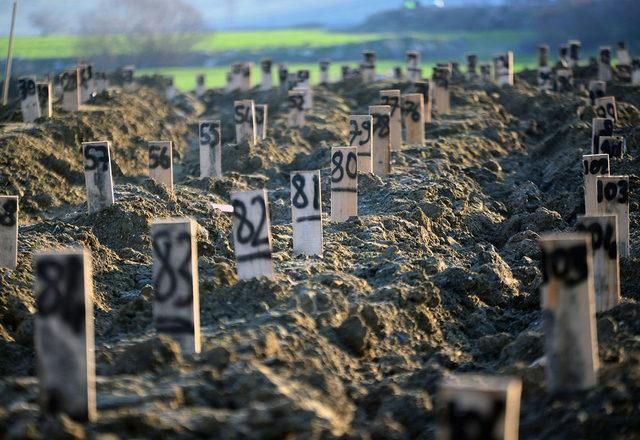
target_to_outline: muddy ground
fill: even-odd
[[[620,122],[616,133],[627,137],[630,152],[623,161],[612,160],[612,174],[631,175],[631,257],[621,260],[623,304],[597,317],[601,368],[596,389],[554,396],[545,391],[539,288],[541,279],[537,241],[542,232],[571,230],[584,208],[580,158],[589,152],[592,112],[585,104],[586,92],[539,94],[529,82],[532,73],[524,73],[515,86],[501,89],[460,83],[452,87],[452,112],[429,123],[425,148],[406,147],[393,155],[393,173],[384,179],[364,173],[359,180],[359,218],[340,224],[329,223],[329,149],[346,144],[349,113],[366,113],[382,88],[412,89],[408,84],[377,83],[365,87],[355,80],[315,88],[315,107],[302,130],[287,130],[285,102],[279,91],[227,95],[210,90],[201,101],[184,94],[168,104],[150,78],[136,95],[114,90],[97,97],[80,114],[64,114],[32,124],[8,123],[0,129],[0,193],[21,196],[19,265],[15,273],[0,269],[0,438],[256,438],[432,439],[435,433],[433,408],[439,380],[456,371],[517,375],[524,381],[519,435],[524,439],[555,438],[640,439],[640,283],[638,166],[640,88],[617,83],[609,88],[619,101]],[[34,364],[31,255],[39,249],[81,244],[91,250],[94,267],[97,381],[99,418],[96,424],[79,424],[64,416],[46,417],[39,412]],[[149,224],[154,217],[190,216],[199,223],[198,245],[203,347],[201,355],[181,355],[174,340],[156,336],[151,324],[152,287]],[[213,209],[209,203],[227,203],[231,189],[269,189],[276,279],[236,280],[230,216]],[[323,258],[292,257],[288,175],[292,169],[323,169],[325,250]],[[117,204],[101,213],[86,214],[80,142],[111,139]],[[253,148],[233,144],[232,105],[240,96],[270,104],[270,137]],[[224,120],[223,179],[197,180],[196,123],[203,116]],[[174,140],[176,186],[174,194],[146,179],[146,140]],[[580,85],[588,79],[587,70],[581,72]]]

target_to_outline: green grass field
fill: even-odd
[[[394,34],[384,33],[352,33],[332,32],[322,29],[286,29],[282,30],[231,32],[215,32],[204,34],[194,40],[192,51],[197,52],[250,51],[281,48],[313,48],[326,47],[410,37],[423,42],[439,43],[456,40],[466,40],[469,50],[480,51],[486,45],[504,44],[505,48],[515,45],[531,34],[523,32],[511,31],[481,32],[413,33]],[[18,58],[31,59],[54,58],[79,58],[93,55],[90,42],[91,38],[74,35],[53,35],[49,36],[22,36],[15,38],[14,55]],[[115,52],[120,54],[129,53],[135,50],[120,35],[97,37],[101,40],[112,39]],[[1,37],[0,42],[0,53],[7,53],[8,37]]]

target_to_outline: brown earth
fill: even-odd
[[[0,270],[0,438],[332,438],[377,439],[434,438],[433,408],[439,381],[455,371],[518,375],[524,380],[520,432],[523,439],[555,438],[640,439],[640,295],[634,290],[640,286],[637,182],[640,88],[620,84],[612,85],[621,119],[617,133],[627,137],[630,153],[623,161],[612,161],[612,173],[631,175],[631,257],[621,260],[623,304],[597,317],[601,360],[600,385],[588,391],[559,395],[547,394],[541,358],[543,350],[538,287],[541,282],[537,239],[543,232],[571,229],[584,208],[580,159],[590,149],[591,117],[581,91],[576,94],[538,93],[526,80],[526,72],[512,88],[453,85],[453,112],[428,124],[425,148],[407,147],[393,156],[393,174],[385,179],[366,174],[359,177],[359,218],[333,225],[325,215],[325,250],[323,258],[292,257],[288,175],[292,169],[322,169],[324,194],[328,196],[329,148],[346,143],[349,113],[365,113],[383,88],[411,89],[407,84],[379,83],[365,87],[355,81],[315,88],[315,107],[302,130],[287,130],[285,101],[278,91],[226,95],[210,90],[201,102],[185,95],[169,104],[148,86],[132,96],[114,91],[97,98],[78,114],[64,114],[29,125],[8,122],[0,131],[0,194],[20,194],[22,211],[18,270]],[[31,255],[41,248],[82,244],[92,251],[95,275],[97,384],[99,420],[94,424],[78,424],[65,417],[44,417],[39,411],[34,371]],[[199,223],[198,245],[203,347],[201,355],[181,355],[175,341],[156,336],[151,324],[151,259],[149,224],[154,217],[190,216]],[[228,215],[213,209],[209,203],[227,203],[231,189],[264,188],[269,189],[276,280],[237,281]],[[86,215],[80,142],[111,139],[117,204],[101,213]],[[201,116],[223,119],[225,178],[197,180],[196,123]],[[233,144],[232,104],[242,96],[270,105],[270,137],[254,147]],[[146,179],[146,139],[175,141],[176,182],[175,195]]]

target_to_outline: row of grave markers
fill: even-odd
[[[608,148],[601,139],[611,137],[615,119],[615,102],[599,102],[600,96],[593,104],[605,110],[603,121],[594,120],[593,155],[584,156],[586,216],[578,218],[577,230],[584,234],[555,234],[542,238],[543,304],[547,359],[547,376],[550,389],[583,388],[595,385],[598,365],[594,313],[615,306],[619,300],[619,254],[628,255],[628,176],[608,176],[609,155],[600,153]],[[40,253],[34,257],[35,289],[38,307],[35,332],[43,408],[53,411],[62,410],[79,419],[95,419],[95,371],[94,367],[91,262],[86,251]],[[352,146],[333,148],[331,154],[331,220],[340,222],[357,215],[357,172],[366,170],[367,156],[371,170],[384,175],[390,171],[389,156],[399,138],[393,128],[405,121],[407,144],[415,136],[421,146],[424,140],[424,93],[401,96],[398,90],[381,91],[382,105],[370,107],[370,115],[350,116]],[[186,352],[200,351],[199,295],[195,222],[189,219],[158,219],[152,223],[153,279],[156,294],[153,309],[156,331],[174,336]],[[471,376],[454,376],[442,383],[437,415],[444,438],[454,436],[469,423],[477,423],[489,432],[500,432],[500,438],[517,438],[518,417],[521,385],[519,379]],[[233,233],[239,279],[259,276],[273,277],[270,225],[266,190],[232,193]],[[322,253],[322,223],[320,170],[293,172],[290,177],[294,254],[318,255]],[[113,203],[109,142],[83,143],[89,212],[95,212]],[[200,124],[201,174],[221,176],[221,121],[204,121]],[[149,142],[149,177],[170,187],[172,183],[172,144],[168,142]],[[0,201],[0,236],[17,250],[18,197],[2,197]],[[251,101],[237,101],[235,105],[237,139],[257,140],[256,105]],[[15,267],[17,253],[2,250],[0,260]],[[62,370],[60,356],[47,349],[54,346],[71,358]],[[512,56],[498,61],[499,69],[512,63]]]

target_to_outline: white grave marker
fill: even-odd
[[[606,82],[597,80],[589,81],[589,95],[592,107],[596,105],[596,99],[604,97],[606,93]]]
[[[222,177],[221,151],[222,147],[221,121],[206,120],[199,123],[199,144],[200,178],[213,177]]]
[[[134,76],[135,76],[135,66],[126,66],[122,68],[123,82],[123,86],[124,90],[130,92],[134,90],[135,88]]]
[[[599,52],[598,75],[599,80],[607,82],[612,80],[611,55],[611,47],[601,47]]]
[[[90,99],[95,91],[95,85],[93,73],[93,66],[87,64],[83,64],[78,67],[79,71],[80,81],[80,103],[86,103]]]
[[[173,77],[169,77],[166,81],[166,96],[167,100],[173,100],[176,96],[177,92],[174,83],[174,79]]]
[[[260,88],[262,91],[266,91],[270,90],[273,86],[272,71],[272,59],[265,59],[261,61],[261,84]]]
[[[550,69],[548,61],[549,51],[549,45],[541,45],[538,47],[539,53],[539,59],[538,78],[537,83],[539,92],[546,90],[548,91],[553,89],[553,77],[551,67]]]
[[[256,104],[255,107],[256,129],[258,139],[262,140],[266,139],[267,135],[268,121],[268,104],[262,104],[260,105]]]
[[[328,84],[330,81],[330,61],[328,60],[321,60],[319,64],[320,68],[320,84]]]
[[[569,45],[567,44],[561,44],[559,50],[559,61],[560,65],[564,68],[569,68],[570,61],[569,56]]]
[[[441,383],[437,397],[436,414],[436,440],[518,440],[521,392],[522,386],[520,379],[510,377],[488,376],[472,374],[459,374],[447,378]]]
[[[196,97],[201,98],[203,97],[206,91],[206,80],[205,75],[201,74],[199,74],[196,79]]]
[[[580,56],[581,42],[578,40],[569,40],[569,67],[573,68],[577,66],[579,62]]]
[[[363,51],[363,62],[361,66],[362,76],[364,83],[371,83],[375,81],[376,77],[376,53],[373,51]]]
[[[507,51],[509,52],[499,54],[494,57],[494,71],[496,78],[496,84],[499,86],[510,85],[514,85],[514,60],[512,51]]]
[[[296,84],[295,88],[302,89],[305,91],[305,99],[303,107],[306,110],[311,110],[313,107],[313,95],[310,80],[310,70],[299,70],[297,73]]]
[[[154,325],[158,333],[169,335],[178,341],[184,353],[200,353],[200,316],[197,249],[196,234],[196,223],[189,218],[155,219],[151,227],[153,258],[153,268],[152,275],[154,290],[153,315]]]
[[[632,68],[631,81],[633,85],[640,85],[640,58],[634,58],[632,62]]]
[[[401,97],[401,90],[380,90],[381,104],[391,107],[390,122],[390,133],[391,151],[400,151],[402,143],[402,120]]]
[[[372,172],[377,175],[382,176],[388,175],[391,170],[391,150],[390,127],[390,120],[391,106],[371,106],[368,111],[373,118],[372,158]]]
[[[79,88],[80,78],[80,71],[76,68],[66,69],[61,77],[61,81],[63,92],[63,98],[62,107],[65,111],[74,112],[79,110],[80,100],[80,92]]]
[[[114,203],[114,199],[111,164],[110,157],[110,144],[107,140],[102,142],[87,142],[82,144],[84,161],[85,177],[87,193],[88,212],[91,214],[109,207]]]
[[[284,92],[288,90],[288,69],[286,65],[282,64],[281,63],[278,67],[278,74],[279,84],[281,92]]]
[[[53,86],[51,82],[37,82],[37,90],[39,103],[42,116],[49,118],[53,117]]]
[[[596,385],[597,380],[598,360],[597,339],[595,317],[595,303],[592,270],[592,256],[590,238],[587,234],[569,233],[556,233],[543,236],[540,241],[543,282],[541,289],[542,299],[542,316],[545,339],[547,387],[552,391],[568,391],[585,389]]]
[[[373,126],[373,119],[371,115],[350,115],[350,124],[349,145],[357,147],[358,170],[362,172],[372,173],[372,162]]]
[[[615,214],[617,217],[617,225],[619,249],[619,253],[621,257],[628,257],[630,253],[629,226],[629,176],[599,176],[596,178],[597,186],[597,198],[598,214]]]
[[[38,95],[37,85],[35,76],[31,76],[29,77],[23,77],[19,79],[19,88],[21,104],[21,108],[24,122],[32,122],[41,117],[41,110]]]
[[[466,81],[473,81],[478,78],[477,65],[477,61],[478,59],[476,54],[467,54],[467,66]]]
[[[153,141],[148,143],[149,165],[149,175],[151,179],[166,186],[169,191],[173,191],[173,172],[172,149],[173,143],[170,141]]]
[[[40,389],[40,402],[43,413],[65,413],[78,421],[96,421],[95,363],[94,349],[93,302],[92,269],[91,256],[86,250],[74,250],[44,252],[36,254],[33,259],[33,270],[35,278],[34,293],[37,309],[34,325],[35,348]]]
[[[618,42],[617,51],[618,66],[630,66],[631,64],[631,58],[625,42],[621,41],[622,42]]]
[[[620,300],[620,280],[617,225],[616,215],[600,215],[598,216],[578,216],[576,228],[578,232],[585,232],[591,234],[591,238],[593,257],[593,272],[596,308],[596,312],[603,312],[616,306]]]
[[[0,196],[0,267],[15,270],[17,266],[18,225],[19,209],[19,198],[16,196]]]
[[[422,78],[422,72],[420,66],[420,53],[416,51],[409,51],[406,53],[407,65],[407,77],[408,81],[413,82],[420,81]]]
[[[597,198],[597,176],[608,176],[610,173],[609,154],[593,154],[591,155],[583,155],[584,192],[585,200],[585,213],[588,215],[595,215],[598,213]]]
[[[424,105],[422,94],[407,94],[402,96],[402,112],[404,121],[404,125],[406,128],[406,143],[415,146],[423,146],[425,139]]]
[[[573,69],[557,69],[555,73],[555,90],[558,92],[572,92],[574,88],[574,84]]]
[[[292,220],[293,234],[293,251],[296,256],[301,254],[310,256],[323,254],[322,204],[320,178],[321,174],[320,171],[296,171],[291,174],[290,179],[291,185]]]
[[[257,137],[255,113],[255,105],[253,100],[234,101],[234,117],[236,133],[236,142],[239,144],[246,141],[252,146],[255,146],[257,142]]]
[[[345,222],[351,217],[358,217],[358,170],[357,147],[333,147],[331,153],[331,221],[335,223]]]
[[[274,274],[272,258],[271,232],[267,193],[265,189],[245,192],[231,192],[231,200],[233,208],[233,232],[235,252],[238,270],[238,279],[245,280],[262,276],[272,279]]]
[[[592,154],[597,154],[599,151],[599,144],[600,146],[599,138],[602,136],[608,137],[613,136],[613,130],[614,122],[612,119],[604,118],[592,118]]]
[[[597,118],[607,118],[611,119],[617,123],[618,119],[615,97],[611,96],[596,98],[594,108]]]
[[[305,95],[306,93],[304,89],[294,89],[288,92],[289,111],[288,116],[288,126],[291,128],[299,128],[304,126],[305,122]]]

